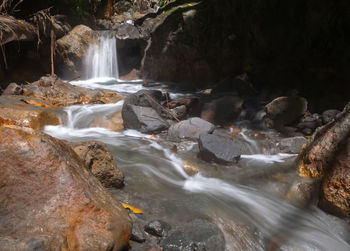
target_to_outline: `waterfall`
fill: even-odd
[[[84,64],[85,68],[85,74],[88,79],[93,78],[97,78],[108,77],[118,79],[119,77],[118,67],[117,54],[116,39],[114,35],[107,31],[103,31],[105,32],[100,32],[102,36],[99,36],[99,44],[91,44],[89,47],[87,55],[86,55]]]

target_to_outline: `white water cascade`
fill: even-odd
[[[89,79],[94,78],[104,78],[106,77],[118,79],[119,77],[118,67],[117,52],[117,48],[116,39],[114,35],[109,32],[105,31],[100,33],[102,34],[99,38],[99,44],[91,44],[89,47],[88,52],[85,58],[84,64],[86,77]]]

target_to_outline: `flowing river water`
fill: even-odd
[[[112,190],[116,198],[144,210],[149,219],[162,219],[174,225],[199,217],[207,218],[218,225],[224,233],[226,241],[226,250],[244,249],[249,250],[264,250],[269,248],[271,241],[280,240],[279,249],[284,250],[350,250],[347,223],[323,212],[313,205],[306,208],[299,208],[287,202],[285,194],[295,176],[295,155],[282,154],[268,155],[262,154],[257,141],[252,139],[243,131],[238,135],[250,154],[243,155],[239,163],[229,166],[212,165],[197,158],[198,146],[196,142],[190,141],[177,142],[177,154],[170,150],[175,143],[167,140],[165,134],[156,137],[131,130],[115,132],[108,129],[89,126],[95,117],[104,117],[121,110],[123,101],[113,104],[102,104],[65,107],[66,121],[64,126],[46,126],[45,132],[57,138],[72,141],[98,140],[106,143],[111,151],[119,167],[125,173],[125,187],[121,190]],[[108,78],[72,82],[73,84],[90,88],[98,88],[112,90],[125,95],[144,88],[140,82],[122,82]],[[183,169],[184,163],[189,161],[196,164],[201,172],[190,177]],[[277,170],[285,177],[283,181],[270,177]],[[172,93],[173,97],[186,94]],[[165,87],[159,84],[156,89]],[[238,239],[237,232],[242,234]],[[240,244],[236,244],[239,238]],[[248,235],[251,231],[253,236]]]
[[[206,163],[198,158],[198,143],[193,141],[170,142],[164,134],[157,136],[143,134],[133,130],[126,130],[118,132],[103,128],[90,126],[96,117],[103,118],[121,110],[123,101],[114,104],[104,104],[73,106],[65,108],[62,116],[65,121],[64,126],[47,126],[44,131],[54,137],[70,141],[83,141],[94,140],[104,142],[110,148],[119,168],[125,173],[125,188],[111,191],[117,199],[142,209],[147,220],[161,219],[175,226],[196,218],[205,218],[216,224],[224,233],[226,244],[226,250],[276,250],[272,244],[277,242],[277,248],[284,250],[350,250],[349,223],[325,213],[312,204],[302,208],[291,205],[285,197],[295,177],[295,155],[281,154],[266,154],[257,140],[249,136],[249,130],[243,130],[237,137],[246,151],[238,163],[228,166],[224,166]],[[92,89],[106,89],[125,95],[144,89],[141,81],[125,82],[119,81],[115,38],[106,32],[100,39],[100,45],[91,45],[85,63],[88,80],[72,81],[74,85]],[[191,93],[181,93],[169,90],[166,85],[159,84],[148,88],[168,91],[171,98],[192,95]],[[189,176],[182,167],[187,163],[197,166],[200,172],[193,176]],[[176,153],[171,150],[175,143],[177,147]]]

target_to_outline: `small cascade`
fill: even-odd
[[[84,64],[86,77],[89,79],[94,78],[104,78],[106,77],[118,79],[119,77],[117,55],[117,51],[116,38],[111,32],[107,31],[102,31],[99,40],[99,44],[91,44],[88,50],[85,60]]]

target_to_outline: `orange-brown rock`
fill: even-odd
[[[45,104],[37,100],[20,96],[0,96],[0,116],[1,124],[18,125],[18,126],[29,127],[38,130],[42,128],[47,125],[57,125],[61,124],[60,119],[52,112],[46,109],[41,109],[36,106],[42,105],[44,106]],[[30,105],[35,104],[37,105]]]
[[[68,143],[78,155],[85,164],[89,171],[91,171],[94,176],[98,178],[101,183],[106,187],[114,187],[119,188],[124,185],[124,176],[122,170],[118,169],[115,161],[113,157],[105,144],[101,142],[93,141],[88,141],[84,142],[70,142]]]
[[[120,131],[124,130],[123,121],[121,113],[121,111],[119,111],[112,114],[105,116],[100,117],[96,117],[90,126],[93,127],[100,127],[109,129],[113,131]]]
[[[37,131],[27,128],[12,126],[2,126],[0,130],[0,187],[0,236],[6,236],[6,241],[31,240],[38,240],[47,248],[41,250],[120,250],[126,245],[131,232],[132,224],[127,212],[84,167],[81,161],[74,151],[63,142]]]
[[[326,174],[322,184],[320,196],[319,205],[322,209],[338,216],[345,217],[350,217],[350,139],[348,142],[343,148],[337,156],[334,162],[331,166],[331,171]]]
[[[47,102],[52,105],[60,107],[75,105],[79,104],[110,103],[115,103],[121,100],[123,97],[115,92],[95,89],[96,90],[92,90],[76,86],[70,84],[54,78],[48,77],[42,77],[41,79],[29,85],[23,89],[23,95],[25,96],[32,97],[43,100]]]

